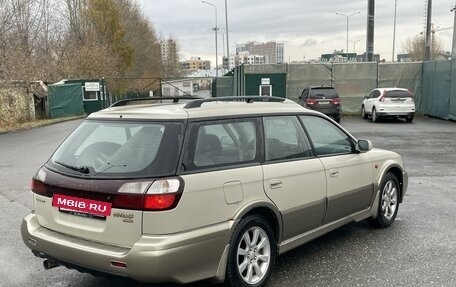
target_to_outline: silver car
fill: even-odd
[[[171,282],[184,283],[210,278],[226,282],[231,286],[264,286],[271,274],[277,256],[347,223],[367,219],[374,227],[387,227],[393,223],[407,189],[408,178],[400,155],[390,151],[373,149],[369,140],[357,140],[334,121],[319,112],[308,110],[290,100],[270,97],[232,97],[207,99],[173,98],[149,99],[145,102],[126,100],[115,104],[109,108],[92,114],[66,139],[33,178],[32,195],[34,210],[22,222],[22,236],[25,244],[36,256],[44,259],[44,268],[49,269],[60,265],[94,273],[105,273],[129,277],[142,282]]]

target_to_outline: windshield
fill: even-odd
[[[86,120],[71,134],[57,150],[47,164],[52,168],[63,172],[88,177],[117,177],[121,176],[136,177],[152,177],[170,175],[174,174],[177,166],[179,152],[183,138],[183,122],[139,122]]]

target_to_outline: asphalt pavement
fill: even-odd
[[[341,124],[357,137],[371,140],[375,147],[389,149],[402,154],[409,176],[409,189],[394,224],[388,229],[372,229],[364,222],[349,224],[279,257],[274,271],[267,286],[456,286],[456,127],[456,123],[435,119],[417,117],[412,124],[391,120],[375,123],[357,118],[343,118]],[[82,120],[76,120],[14,133],[0,134],[0,239],[0,287],[31,286],[86,286],[151,286],[155,287],[176,286],[169,284],[141,284],[131,280],[113,277],[97,277],[60,267],[45,271],[41,260],[33,256],[23,243],[20,234],[21,219],[31,211],[30,180],[38,168],[47,160],[58,145]],[[198,282],[187,286],[208,286],[210,282]]]

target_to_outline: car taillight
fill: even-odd
[[[113,207],[117,208],[150,211],[160,211],[172,209],[177,205],[180,199],[183,188],[183,182],[177,178],[169,178],[167,179],[157,179],[151,185],[151,182],[132,182],[122,185],[118,194],[114,196]]]
[[[44,196],[50,197],[49,192],[47,189],[45,184],[35,178],[33,178],[31,182],[31,191],[36,194],[38,194]]]
[[[31,191],[34,193],[44,196],[51,197],[51,193],[46,184],[45,183],[46,177],[46,173],[43,169],[39,169],[35,176],[32,178],[31,185]]]
[[[313,105],[317,104],[316,100],[312,98],[310,98],[306,100],[306,104],[309,105]]]
[[[331,104],[336,105],[340,105],[341,103],[341,102],[340,98],[335,98],[331,100]]]
[[[153,182],[153,183],[149,188],[145,195],[145,197],[143,209],[149,211],[169,210],[175,207],[179,201],[181,194],[182,190],[181,185],[181,181],[176,178],[171,178],[169,179],[159,179]]]

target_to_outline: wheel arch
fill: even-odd
[[[385,168],[378,180],[378,186],[380,186],[382,180],[387,173],[391,173],[394,174],[399,183],[399,203],[402,203],[403,198],[404,186],[404,182],[403,171],[402,167],[397,164],[391,164]]]
[[[272,203],[266,202],[256,202],[247,206],[246,206],[239,211],[233,219],[237,222],[233,226],[233,232],[241,219],[247,216],[255,214],[263,217],[270,224],[274,234],[277,243],[279,243],[282,237],[283,224],[282,223],[282,218],[279,211],[277,209]]]

